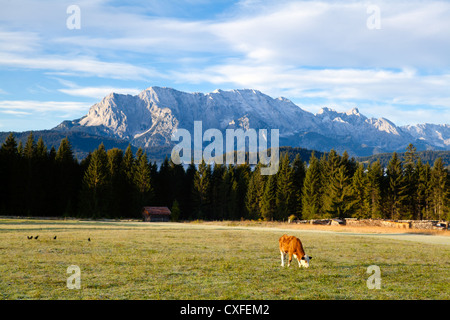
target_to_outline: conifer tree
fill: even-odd
[[[277,176],[274,174],[269,176],[265,185],[264,193],[262,198],[261,207],[261,214],[264,220],[267,221],[273,220],[277,213],[276,195],[277,191]]]
[[[36,155],[36,145],[33,134],[31,131],[30,133],[25,144],[25,146],[23,150],[23,154],[26,159],[30,160],[34,160],[34,159]]]
[[[79,191],[80,190],[84,173],[80,169],[80,167],[74,156],[71,145],[67,137],[61,140],[61,141],[55,156],[55,184],[54,188],[55,192],[57,205],[56,207],[59,215],[72,216],[78,211],[77,207]]]
[[[360,164],[357,168],[352,178],[352,196],[354,203],[354,210],[353,217],[358,218],[367,218],[370,216],[368,194],[368,188],[369,183],[367,175],[365,173],[364,165]]]
[[[170,206],[174,201],[173,196],[173,192],[172,188],[174,184],[172,173],[167,155],[160,166],[159,171],[156,175],[157,178],[156,183],[157,187],[155,191],[158,205],[166,206]]]
[[[122,204],[122,199],[124,192],[124,177],[121,170],[123,157],[123,151],[117,148],[114,148],[107,151],[107,158],[109,182],[109,190],[108,211],[109,215],[115,218],[123,218],[124,216]]]
[[[221,182],[219,186],[219,201],[222,205],[218,210],[218,215],[221,220],[231,219],[230,213],[234,207],[230,202],[230,198],[234,195],[232,195],[232,187],[234,180],[234,172],[233,167],[230,165],[225,168],[222,177]]]
[[[121,208],[121,212],[130,218],[136,217],[137,213],[141,208],[139,208],[137,192],[134,183],[134,179],[135,159],[130,145],[128,145],[123,156],[121,163],[121,173],[122,183]]]
[[[294,196],[293,202],[294,206],[292,214],[293,214],[300,219],[302,214],[302,190],[306,173],[305,163],[301,159],[299,154],[297,154],[292,164],[293,172],[293,185],[294,193],[293,198]]]
[[[36,200],[35,185],[37,184],[36,177],[36,172],[35,168],[36,160],[36,143],[32,132],[29,134],[23,150],[23,156],[24,160],[22,170],[22,177],[21,179],[23,184],[22,201],[20,201],[20,206],[22,206],[22,214],[29,216],[34,215],[38,215],[38,210]]]
[[[236,196],[235,198],[236,204],[236,209],[234,213],[234,217],[243,219],[248,217],[248,212],[245,205],[245,196],[247,192],[251,171],[250,166],[246,163],[238,165],[234,167],[235,172],[234,177],[236,184],[232,186],[232,192],[235,192]]]
[[[83,215],[96,218],[109,216],[108,211],[108,189],[109,185],[108,166],[107,154],[103,142],[92,154],[88,167],[84,175],[83,181],[82,200],[83,205],[82,207]]]
[[[417,161],[416,148],[411,144],[409,144],[406,152],[404,157],[403,170],[403,174],[404,178],[403,185],[401,189],[402,201],[402,219],[416,219],[420,215],[417,211],[417,191],[417,182],[418,180],[416,168],[416,159]]]
[[[434,219],[440,220],[446,218],[446,208],[449,197],[449,192],[447,183],[447,177],[448,173],[443,164],[442,158],[438,158],[434,163],[431,172],[431,191],[432,203]]]
[[[211,166],[205,163],[203,158],[202,161],[199,165],[194,177],[193,186],[197,217],[201,219],[206,219],[210,214],[210,210],[211,200],[210,196],[211,180]]]
[[[1,152],[5,157],[12,158],[16,157],[18,153],[17,147],[17,143],[15,137],[13,133],[10,133],[6,139],[3,143],[1,147]]]
[[[256,175],[254,171],[250,178],[247,191],[245,202],[248,214],[250,219],[254,220],[259,218],[260,214],[259,201],[257,194],[256,179],[255,177]]]
[[[388,209],[391,219],[397,219],[401,218],[401,212],[400,212],[403,199],[402,191],[404,183],[402,164],[398,157],[397,153],[394,152],[391,159],[388,164],[386,173],[388,181],[387,198]]]
[[[194,190],[193,185],[195,174],[197,170],[195,164],[191,162],[185,172],[182,184],[182,190],[184,190],[179,199],[181,212],[181,220],[188,219],[193,219],[194,207]]]
[[[226,167],[222,164],[215,163],[212,171],[211,182],[211,219],[215,220],[216,219],[220,219],[222,216],[221,208],[225,205],[226,200],[221,196],[221,189],[223,181],[224,174]]]
[[[138,210],[142,207],[148,205],[154,201],[154,190],[152,186],[151,177],[151,172],[148,160],[147,155],[140,147],[136,154],[136,158],[135,167],[133,173],[133,179],[135,187],[137,191],[137,206],[136,210]]]
[[[19,156],[16,139],[13,133],[10,133],[6,139],[1,145],[0,154],[0,213],[7,215],[13,215],[18,213],[14,204],[19,202],[18,195],[21,188],[21,182],[18,178],[21,169],[19,166]]]
[[[180,217],[181,210],[179,204],[177,200],[175,199],[171,207],[171,221],[175,221],[175,222],[179,221]]]
[[[288,154],[285,154],[281,160],[279,169],[277,173],[276,204],[277,214],[274,218],[277,220],[286,220],[294,212],[295,208],[296,200],[294,188],[294,179],[293,170],[290,164]]]
[[[320,215],[324,218],[330,217],[330,215],[333,215],[333,203],[335,195],[332,190],[335,183],[335,179],[339,169],[343,165],[342,160],[335,150],[331,150],[327,156],[324,155],[320,161],[321,179],[322,179],[321,188],[321,210]]]
[[[324,218],[332,218],[336,216],[340,218],[344,218],[352,216],[354,203],[351,198],[352,195],[351,182],[350,178],[347,173],[345,166],[341,165],[337,170],[335,174],[331,178],[329,182],[330,184],[328,191],[327,198],[329,202],[327,204]]]
[[[41,160],[43,160],[47,159],[48,155],[47,147],[44,142],[42,137],[41,136],[38,140],[36,147],[36,157]]]
[[[311,154],[309,165],[306,172],[302,193],[302,218],[307,220],[312,219],[316,219],[320,217],[321,207],[321,200],[320,196],[321,184],[321,176],[319,160],[316,158],[314,153]]]
[[[417,179],[417,188],[416,192],[418,219],[422,220],[423,219],[429,219],[430,215],[431,190],[431,168],[429,163],[423,164],[420,158],[419,158],[416,165]]]
[[[383,169],[381,165],[379,159],[369,165],[367,172],[367,183],[366,188],[368,211],[369,217],[373,219],[381,218],[383,217],[382,204],[382,199]]]
[[[73,163],[75,161],[71,145],[67,137],[63,139],[62,139],[60,143],[59,147],[56,153],[55,160],[60,163],[65,164]]]

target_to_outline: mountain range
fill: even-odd
[[[367,156],[380,153],[393,152],[403,152],[409,143],[413,143],[417,150],[450,150],[450,125],[424,124],[397,126],[386,118],[369,118],[360,113],[357,108],[344,112],[338,112],[330,108],[325,107],[315,114],[304,110],[285,97],[273,98],[259,91],[250,89],[223,91],[218,89],[210,93],[189,93],[163,87],[150,87],[136,95],[127,95],[112,93],[93,105],[85,116],[79,119],[65,121],[47,132],[53,134],[75,136],[81,141],[86,137],[91,140],[104,139],[143,148],[147,150],[160,149],[168,151],[175,144],[171,140],[172,133],[179,127],[193,132],[194,121],[202,121],[203,132],[211,127],[223,131],[227,129],[279,129],[281,146],[299,147],[326,152],[333,149],[341,153],[346,150],[351,156]]]

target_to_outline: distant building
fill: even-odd
[[[169,222],[171,213],[170,209],[167,207],[143,207],[142,209],[142,213],[143,221],[146,222]]]

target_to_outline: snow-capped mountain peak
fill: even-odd
[[[350,155],[365,155],[378,152],[403,151],[409,143],[415,143],[419,149],[450,149],[450,125],[423,125],[398,127],[386,118],[366,118],[357,107],[342,113],[325,106],[315,115],[302,109],[287,98],[273,98],[257,90],[251,89],[238,89],[226,91],[217,89],[209,93],[188,93],[165,87],[150,87],[135,96],[112,93],[92,106],[86,116],[76,120],[62,122],[55,130],[66,130],[83,131],[93,134],[123,139],[136,146],[148,147],[153,146],[168,146],[172,144],[171,139],[172,133],[178,128],[183,128],[192,132],[194,121],[202,121],[203,131],[212,128],[221,130],[241,128],[245,130],[250,129],[279,129],[281,140],[280,145],[298,146],[327,152],[332,148],[342,151],[347,150]]]

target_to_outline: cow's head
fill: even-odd
[[[305,255],[301,258],[300,262],[302,266],[303,267],[307,268],[309,267],[309,263],[312,258],[312,257]]]

